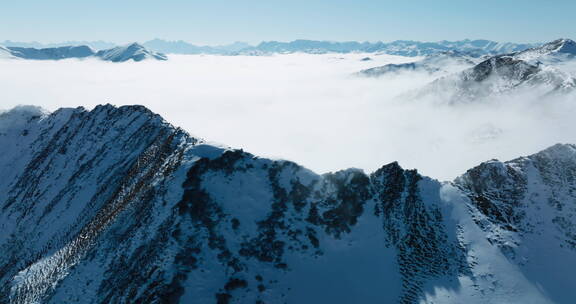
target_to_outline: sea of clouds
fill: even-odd
[[[162,115],[166,120],[196,136],[266,157],[289,159],[320,173],[354,167],[370,172],[392,161],[397,161],[405,168],[416,168],[423,174],[442,180],[450,180],[483,161],[496,158],[506,160],[534,153],[556,143],[576,143],[576,99],[573,94],[557,97],[542,98],[529,91],[481,102],[451,105],[431,97],[415,100],[397,98],[408,92],[421,88],[439,76],[426,73],[409,72],[377,78],[358,77],[353,75],[360,70],[389,63],[409,62],[420,59],[388,55],[342,54],[313,55],[309,54],[288,54],[269,56],[236,56],[172,55],[166,63],[157,61],[113,63],[94,60],[31,61],[0,59],[0,109],[6,110],[18,105],[38,105],[52,112],[61,107],[83,106],[89,109],[99,104],[110,103],[116,105],[141,104]],[[368,55],[373,60],[361,61]],[[571,65],[565,70],[576,71]]]

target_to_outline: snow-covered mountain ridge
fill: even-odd
[[[559,39],[552,42],[533,48],[524,51],[487,57],[474,64],[459,64],[446,65],[461,68],[455,72],[440,74],[438,78],[422,88],[403,95],[404,98],[425,98],[431,96],[435,99],[450,104],[455,104],[491,100],[497,99],[507,94],[512,95],[524,91],[529,91],[533,95],[537,94],[542,97],[573,92],[576,87],[576,75],[563,69],[562,64],[573,61],[576,55],[576,43],[569,39]],[[412,70],[426,71],[430,73],[441,71],[441,67],[445,65],[446,59],[435,65],[431,64],[433,57],[429,56],[422,60],[414,63]],[[378,76],[392,72],[390,65],[360,71],[359,75],[370,76]],[[462,62],[467,58],[460,56],[458,60]],[[396,66],[393,71],[400,70]]]
[[[148,59],[167,60],[166,55],[149,50],[143,46],[137,43],[133,43],[126,46],[120,46],[105,50],[98,51],[95,56],[107,61],[118,62],[122,62],[130,60],[136,61],[140,61]]]
[[[72,58],[86,58],[93,57],[112,62],[122,62],[131,60],[136,61],[141,61],[146,59],[167,60],[166,55],[149,50],[137,43],[133,43],[125,46],[120,46],[109,49],[101,50],[97,52],[85,45],[79,46],[66,46],[50,48],[46,48],[12,47],[0,47],[0,58],[14,58],[38,60],[58,60]]]
[[[528,49],[523,51],[517,52],[513,54],[515,58],[527,61],[536,60],[545,61],[556,60],[569,59],[573,59],[576,55],[576,42],[570,39],[562,38],[545,44],[541,46]]]
[[[576,146],[558,145],[531,156],[506,162],[490,161],[475,167],[453,182],[442,183],[391,163],[368,175],[357,168],[319,175],[292,162],[260,158],[243,151],[210,145],[173,126],[142,106],[104,106],[88,111],[82,108],[61,109],[51,114],[35,107],[22,107],[0,114],[0,250],[0,303],[316,303],[326,301],[337,303],[570,303],[576,294],[571,278],[576,262]]]

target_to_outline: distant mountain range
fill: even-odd
[[[472,56],[478,57],[484,55],[496,54],[519,51],[539,45],[537,44],[528,44],[502,43],[486,40],[472,40],[450,41],[430,42],[408,41],[396,41],[388,43],[380,42],[371,43],[369,42],[338,42],[303,40],[296,40],[291,42],[279,42],[273,41],[260,43],[259,45],[249,49],[242,50],[242,52],[285,53],[303,52],[306,53],[348,53],[355,52],[382,53],[394,55],[409,56],[424,56],[449,51],[456,51],[466,53]]]
[[[74,45],[38,48],[39,43],[19,43],[7,41],[0,45],[0,58],[15,58],[41,60],[57,60],[71,58],[84,58],[93,57],[112,62],[137,61],[148,59],[167,60],[165,53],[180,54],[248,55],[261,55],[295,53],[322,54],[329,53],[349,53],[360,52],[406,56],[425,56],[424,59],[413,63],[391,64],[360,71],[360,75],[375,77],[392,72],[409,71],[425,71],[431,73],[441,72],[445,74],[451,74],[471,67],[493,56],[511,56],[515,59],[537,66],[543,63],[552,64],[572,59],[576,56],[576,43],[569,39],[559,39],[543,45],[533,44],[499,43],[487,40],[470,40],[433,42],[395,41],[390,43],[376,42],[337,42],[306,40],[297,40],[290,42],[263,42],[255,46],[240,42],[221,46],[196,46],[183,41],[168,41],[157,39],[140,44],[135,43],[98,50],[90,45],[108,46],[113,45],[101,41],[94,43],[88,42],[84,45]]]
[[[84,58],[93,57],[112,62],[141,61],[146,59],[167,60],[166,55],[150,50],[143,46],[137,43],[133,43],[128,45],[115,47],[98,51],[93,50],[91,47],[85,45],[79,46],[67,46],[48,48],[14,47],[0,47],[0,58],[14,58],[38,60],[58,60],[72,58]]]
[[[150,49],[160,52],[178,54],[233,54],[241,52],[244,50],[254,48],[250,45],[242,42],[236,42],[228,45],[214,46],[199,46],[191,44],[181,40],[177,41],[168,41],[159,39],[155,39],[143,43],[143,45]]]
[[[141,44],[153,51],[172,54],[207,54],[230,55],[261,55],[277,53],[309,53],[313,54],[365,52],[370,53],[381,53],[405,56],[422,56],[449,51],[456,51],[463,52],[475,57],[515,52],[538,46],[540,44],[516,43],[504,42],[504,43],[487,40],[470,40],[427,42],[401,40],[390,42],[341,42],[310,40],[295,40],[290,42],[268,41],[255,45],[240,42],[236,42],[228,45],[214,46],[199,46],[181,40],[177,41],[170,41],[159,39],[154,39]],[[117,46],[112,43],[101,41],[74,41],[63,43],[56,43],[45,45],[35,42],[15,42],[7,40],[0,44],[7,47],[27,47],[40,48],[76,45],[87,45],[96,50],[110,48]]]

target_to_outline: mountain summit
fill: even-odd
[[[528,49],[524,51],[518,52],[513,54],[515,58],[528,61],[533,60],[547,60],[554,59],[559,60],[567,58],[573,59],[572,58],[576,57],[576,42],[570,39],[560,39],[550,42],[538,47]]]
[[[110,49],[98,51],[95,56],[99,57],[104,60],[115,62],[122,62],[126,61],[131,60],[138,62],[146,59],[167,60],[166,55],[149,50],[141,44],[133,43],[128,45],[124,46],[115,47]]]

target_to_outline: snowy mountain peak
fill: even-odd
[[[545,61],[554,60],[559,60],[570,59],[576,56],[576,42],[570,39],[557,39],[557,40],[550,42],[538,47],[532,48],[519,52],[512,54],[515,58],[529,61],[536,60],[541,60]]]
[[[141,44],[137,42],[132,42],[134,43],[131,43],[126,46],[124,46],[124,51],[129,52],[135,53],[138,52],[150,52],[146,47]]]
[[[125,46],[119,46],[111,49],[98,51],[96,54],[96,56],[104,60],[115,62],[122,62],[130,60],[136,61],[140,61],[148,59],[163,60],[167,60],[166,55],[156,52],[149,50],[141,44],[137,43],[133,43]]]
[[[559,39],[546,44],[541,47],[541,49],[557,53],[566,53],[574,55],[576,55],[576,42],[570,39],[568,39],[562,38],[564,39]]]
[[[576,162],[576,145],[570,144],[556,144],[534,155],[541,158],[546,158],[550,160],[569,161]]]
[[[478,64],[465,74],[471,79],[477,81],[482,81],[494,75],[497,75],[504,78],[521,81],[526,79],[540,70],[538,67],[527,63],[521,60],[516,59],[510,56],[495,56]]]

